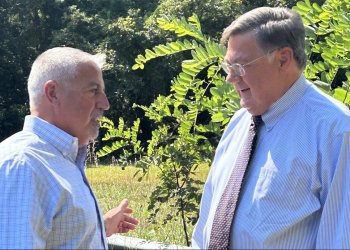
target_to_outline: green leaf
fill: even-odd
[[[191,82],[193,79],[191,76],[183,72],[179,74],[179,76],[180,78],[185,80],[189,82]]]
[[[344,89],[342,88],[336,88],[334,91],[333,97],[337,99],[342,102],[347,104],[350,103],[350,93]]]
[[[215,122],[222,122],[225,118],[224,114],[221,112],[219,112],[212,115],[212,121]]]
[[[322,12],[319,16],[319,17],[324,23],[328,23],[331,18],[332,14],[328,12]]]
[[[201,29],[201,25],[199,21],[198,16],[195,14],[192,15],[192,16],[188,18],[188,21],[196,26],[196,27],[199,31]]]
[[[312,7],[310,1],[311,0],[305,0],[305,4],[310,8]]]
[[[309,6],[303,2],[298,2],[296,6],[298,10],[301,10],[307,12],[311,11],[311,10],[310,6]]]
[[[145,51],[145,57],[149,60],[150,59],[152,59],[158,56],[151,50],[147,49]]]
[[[350,72],[349,71],[345,73],[346,76],[348,81],[350,81]]]
[[[312,6],[318,13],[319,11],[319,13],[323,11],[321,7],[316,3],[313,3]]]
[[[139,64],[135,64],[132,66],[132,70],[136,70],[140,68]]]
[[[177,85],[173,85],[172,88],[176,93],[182,95],[180,96],[185,96],[187,92],[187,89],[184,87],[178,84]]]

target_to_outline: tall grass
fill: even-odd
[[[88,167],[86,173],[93,189],[99,201],[100,206],[104,213],[113,208],[119,205],[120,201],[124,198],[128,198],[130,206],[133,210],[133,217],[138,218],[140,222],[137,229],[124,235],[128,236],[178,245],[186,245],[186,241],[180,218],[176,218],[164,225],[163,220],[170,209],[174,209],[164,203],[163,211],[159,212],[159,216],[156,222],[152,222],[148,221],[149,212],[147,210],[149,196],[159,181],[156,168],[152,169],[141,181],[137,181],[140,175],[135,176],[137,169],[134,167],[128,167],[123,170],[119,167],[115,166],[101,166],[97,167]],[[204,181],[208,173],[209,167],[205,165],[200,167],[196,175],[199,179]],[[191,235],[194,227],[190,224],[188,231]]]

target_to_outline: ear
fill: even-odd
[[[44,87],[44,93],[46,98],[50,103],[54,104],[58,102],[58,89],[59,87],[57,82],[53,80],[48,80],[50,81],[45,82]]]
[[[279,58],[278,56],[279,61],[279,65],[281,70],[286,70],[288,69],[290,65],[293,60],[293,50],[291,48],[287,47],[283,47],[278,50],[278,52]]]

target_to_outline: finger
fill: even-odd
[[[124,229],[133,230],[136,228],[136,224],[129,223],[124,221],[122,224],[121,229],[124,230]]]
[[[126,228],[120,228],[118,232],[119,233],[126,233],[130,231],[130,229]]]
[[[139,222],[136,218],[130,217],[126,215],[124,218],[124,222],[135,225],[137,225]]]
[[[119,206],[122,210],[125,210],[128,206],[128,200],[127,199],[123,199]]]
[[[131,208],[127,207],[125,208],[124,209],[124,213],[125,213],[129,214],[133,212],[133,210]]]

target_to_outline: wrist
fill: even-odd
[[[111,236],[109,234],[108,228],[109,230],[108,221],[105,217],[104,219],[104,227],[106,235],[107,237]]]

